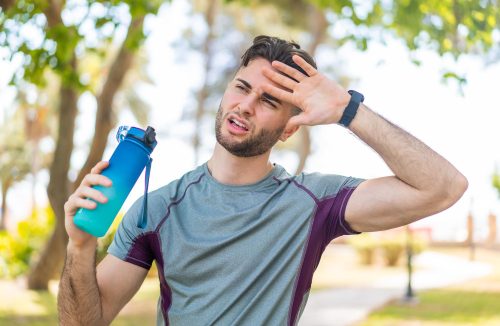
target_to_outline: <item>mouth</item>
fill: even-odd
[[[249,129],[248,125],[244,122],[235,118],[236,117],[229,117],[228,119],[228,123],[230,127],[230,129],[237,132],[238,133],[244,133],[249,131]]]

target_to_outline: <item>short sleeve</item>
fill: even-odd
[[[359,234],[361,233],[351,228],[351,227],[345,219],[345,213],[348,202],[352,194],[359,184],[365,180],[363,179],[348,177],[344,179],[344,180],[338,192],[332,197],[328,197],[324,198],[324,201],[332,201],[332,212],[330,219],[331,224],[329,235],[330,241],[340,236],[345,235]]]
[[[142,196],[134,203],[124,216],[116,232],[113,240],[108,249],[108,253],[120,259],[147,269],[151,267],[154,257],[149,241],[148,232],[144,229],[137,227],[137,222],[142,213]]]
[[[320,219],[324,234],[324,239],[328,242],[343,235],[357,234],[361,233],[352,229],[345,219],[345,211],[349,200],[352,194],[358,185],[364,181],[364,179],[331,174],[312,173],[303,175],[303,184],[312,194],[315,198],[318,206],[317,212],[315,217]]]

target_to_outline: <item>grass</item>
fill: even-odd
[[[374,313],[364,322],[360,325],[366,326],[371,325],[405,325],[416,324],[417,320],[419,325],[500,325],[500,293],[490,292],[479,292],[455,290],[445,290],[432,290],[420,293],[418,297],[419,303],[415,305],[408,305],[396,302],[391,303],[379,311]]]
[[[51,282],[50,287],[50,291],[34,291],[23,289],[23,285],[17,282],[0,281],[0,325],[24,325],[37,326],[58,325],[56,302],[57,282]],[[148,278],[134,298],[126,305],[112,324],[113,326],[156,325],[156,304],[159,293],[158,281],[153,278]]]
[[[0,325],[57,325],[56,298],[53,292],[49,291],[35,292],[37,291],[20,290],[20,283],[2,281],[0,284],[1,295],[0,296]]]
[[[397,326],[416,325],[423,326],[446,325],[500,325],[500,253],[477,248],[475,260],[487,262],[493,266],[493,273],[487,276],[460,284],[444,288],[425,291],[417,293],[418,303],[413,305],[404,304],[400,302],[391,302],[379,310],[374,312],[360,325],[365,326],[386,325]],[[440,252],[454,255],[469,259],[469,250],[462,248],[437,248]]]

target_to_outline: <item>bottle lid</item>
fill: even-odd
[[[152,150],[156,147],[157,143],[156,138],[156,133],[154,127],[148,126],[146,130],[141,129],[136,127],[124,126],[120,126],[117,132],[116,137],[118,142],[120,142],[126,138],[133,138],[141,142]]]

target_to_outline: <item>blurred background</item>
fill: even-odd
[[[469,188],[461,200],[450,209],[401,229],[342,238],[328,247],[315,279],[310,302],[301,324],[308,325],[334,325],[358,323],[392,325],[414,322],[421,324],[500,324],[500,240],[498,229],[500,182],[500,109],[496,99],[500,83],[500,3],[496,0],[381,0],[359,1],[302,0],[290,1],[230,0],[112,1],[28,1],[0,0],[0,325],[50,325],[57,322],[55,298],[67,241],[64,226],[63,204],[92,166],[101,159],[108,160],[117,143],[114,136],[119,125],[154,126],[159,137],[150,178],[150,189],[161,187],[209,159],[214,143],[214,118],[224,89],[239,64],[239,58],[255,36],[265,34],[296,41],[316,58],[321,71],[347,88],[362,91],[368,106],[419,138],[454,164],[469,179]],[[278,144],[271,158],[292,173],[314,171],[368,178],[392,174],[377,154],[345,129],[335,125],[303,128],[287,142]],[[116,324],[154,323],[158,285],[154,269],[133,303],[123,310]],[[348,289],[354,297],[366,295],[375,288],[371,302],[357,315],[351,310],[322,312],[320,302],[335,302],[335,297],[320,296]],[[142,175],[122,208],[121,216],[144,191]],[[103,257],[120,217],[105,238],[100,239],[98,256]],[[428,282],[459,271],[470,271],[452,282]],[[422,290],[422,295],[414,295],[409,270],[417,277],[413,287]],[[431,313],[437,301],[443,309],[441,314]],[[337,317],[343,314],[360,316],[344,321]],[[409,305],[402,305],[396,298],[401,296]]]

